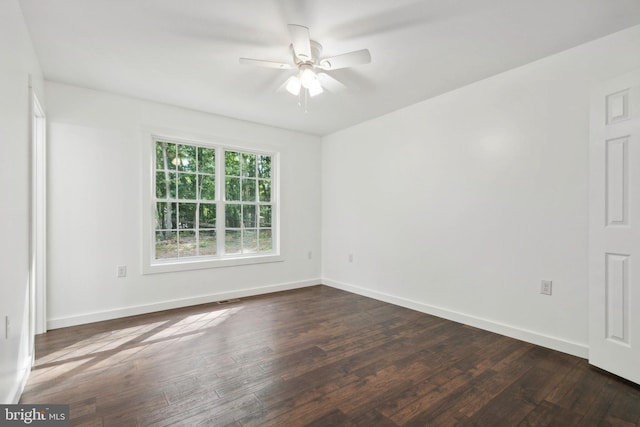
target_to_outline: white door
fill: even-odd
[[[590,182],[589,285],[589,362],[598,367],[640,384],[640,69],[605,83],[593,90],[591,102]]]

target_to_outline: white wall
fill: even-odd
[[[322,273],[325,283],[583,356],[587,356],[588,298],[588,123],[590,86],[595,82],[640,66],[640,26],[493,77],[323,138],[322,192],[323,244]],[[540,295],[540,279],[553,280],[553,297]],[[348,262],[348,253],[353,253],[353,263]]]
[[[29,75],[40,101],[44,100],[42,94],[42,75],[18,3],[14,0],[5,0],[0,3],[0,143],[3,161],[0,170],[0,181],[2,185],[2,201],[0,205],[0,221],[2,233],[0,240],[0,355],[0,403],[15,403],[18,397],[30,367],[29,344],[29,268],[30,164],[30,137],[29,124],[30,108]],[[5,339],[5,316],[9,316],[11,326],[8,337]]]
[[[50,328],[185,305],[320,283],[320,138],[189,110],[46,81],[49,131],[49,202],[48,315]],[[142,206],[142,147],[144,130],[197,136],[202,140],[230,139],[261,148],[275,148],[281,155],[281,242],[285,262],[147,275],[141,274]],[[128,277],[116,279],[117,265],[128,265]],[[315,255],[308,260],[309,250]]]

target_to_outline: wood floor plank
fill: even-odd
[[[544,400],[541,404],[536,406],[527,416],[527,417],[518,424],[519,427],[542,426],[552,426],[554,425],[566,427],[577,427],[586,425],[582,423],[582,418],[579,414],[572,412]]]
[[[604,415],[605,422],[609,422],[613,423],[613,420],[617,420],[631,424],[640,425],[640,388],[624,381],[611,377],[607,379],[608,386],[613,395],[610,405],[608,406]],[[628,387],[621,387],[621,382]],[[608,376],[608,374],[602,373],[603,375]]]
[[[72,426],[175,426],[208,425],[241,427],[258,426],[501,426],[572,426],[611,425],[640,426],[640,387],[589,366],[585,360],[464,325],[328,287],[318,286],[247,298],[228,304],[207,304],[50,331],[36,338],[36,361],[20,403],[69,403]]]

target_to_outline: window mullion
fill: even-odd
[[[225,181],[225,174],[224,149],[220,147],[216,147],[216,161],[215,180],[216,186],[215,190],[216,208],[216,241],[217,249],[216,253],[220,256],[225,254],[225,225],[226,221],[225,214],[226,208],[224,195]]]

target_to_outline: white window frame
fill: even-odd
[[[143,274],[148,274],[172,272],[276,262],[280,262],[284,260],[281,254],[280,241],[279,156],[277,151],[257,148],[248,144],[227,141],[215,138],[195,138],[187,136],[177,137],[167,133],[145,132],[143,136],[143,185],[142,210],[143,214],[142,229],[143,233],[142,256]],[[157,139],[173,143],[216,148],[216,196],[215,201],[217,205],[216,223],[217,236],[225,231],[225,192],[224,151],[232,151],[271,156],[272,229],[272,251],[268,253],[222,254],[220,240],[224,237],[219,237],[217,255],[155,260],[155,172],[156,162],[155,146]]]

